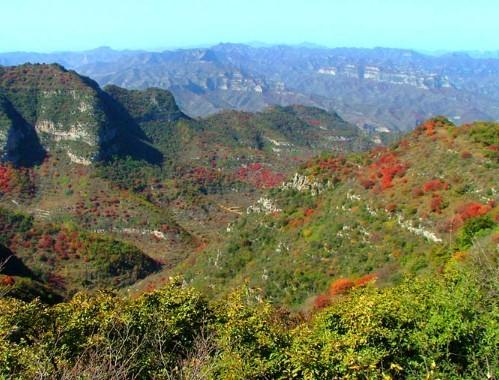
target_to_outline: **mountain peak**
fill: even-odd
[[[4,67],[0,67],[0,87],[5,90],[18,90],[22,89],[41,90],[93,89],[94,90],[98,89],[97,83],[86,77],[81,76],[74,71],[68,69],[57,63],[46,64],[40,63],[27,63],[18,66]]]
[[[158,88],[148,88],[144,90],[129,90],[113,85],[109,85],[103,89],[116,101],[123,105],[132,118],[138,122],[157,121],[163,121],[170,122],[183,118],[187,119],[188,117],[180,111],[174,97],[170,91]]]
[[[0,68],[0,93],[2,97],[0,104],[0,152],[4,159],[19,163],[25,148],[34,146],[43,147],[44,151],[64,151],[70,160],[76,163],[88,165],[93,161],[106,159],[123,151],[129,151],[128,147],[140,144],[130,144],[126,137],[131,132],[137,138],[143,138],[139,132],[132,132],[133,124],[128,122],[131,118],[125,110],[119,108],[95,82],[57,64],[26,64],[21,66]],[[165,97],[171,102],[171,98]]]

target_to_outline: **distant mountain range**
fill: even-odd
[[[331,49],[307,45],[293,46],[266,46],[256,47],[238,44],[221,44],[212,47],[159,52],[135,51],[117,51],[105,47],[83,52],[66,52],[45,54],[16,52],[0,54],[0,65],[9,66],[29,62],[58,63],[93,78],[101,85],[113,84],[130,89],[157,87],[171,90],[183,112],[193,117],[204,116],[226,109],[249,111],[259,111],[270,105],[302,104],[337,111],[346,120],[366,129],[410,130],[424,119],[437,115],[445,115],[459,124],[479,119],[488,120],[499,120],[499,58],[495,53],[447,53],[439,56],[427,55],[410,50],[379,48],[372,49],[338,48]]]

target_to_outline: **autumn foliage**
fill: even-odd
[[[320,294],[322,295],[318,295],[314,300],[314,308],[317,309],[321,309],[326,307],[330,305],[331,304],[331,300],[329,296],[324,294]]]
[[[0,165],[0,191],[4,193],[7,193],[11,191],[13,183],[14,176],[14,172],[11,166],[9,165]]]
[[[451,218],[444,223],[442,230],[447,232],[454,231],[458,229],[463,225],[465,221],[472,218],[482,216],[488,213],[492,209],[492,205],[490,204],[485,205],[477,202],[470,202],[461,206],[456,209],[456,214]]]
[[[434,179],[423,184],[422,189],[425,193],[430,192],[432,192],[440,190],[448,190],[449,188],[449,184],[439,179]]]
[[[416,133],[423,133],[427,136],[434,136],[438,128],[449,126],[452,126],[453,124],[449,122],[446,118],[442,117],[437,117],[427,121],[422,124],[416,129]]]
[[[354,280],[347,278],[342,278],[338,279],[331,283],[327,292],[323,294],[316,296],[313,303],[315,309],[321,309],[328,306],[332,304],[332,301],[335,297],[343,295],[349,292],[351,289],[363,287],[371,283],[376,281],[377,277],[375,274],[368,274]]]
[[[244,167],[241,167],[236,173],[236,179],[240,181],[250,183],[258,188],[273,188],[281,185],[285,178],[285,174],[273,172],[271,169],[265,167],[260,163],[252,163]]]
[[[367,176],[363,173],[359,179],[362,186],[366,189],[375,188],[383,191],[393,186],[393,181],[395,177],[403,177],[407,170],[407,165],[401,162],[394,153],[389,152],[383,154],[373,163],[367,168]]]
[[[476,202],[470,202],[458,208],[457,211],[463,220],[464,221],[471,218],[485,215],[491,208],[489,205],[484,205],[480,203]]]
[[[332,283],[329,288],[329,294],[332,295],[344,294],[345,293],[349,290],[355,286],[355,284],[352,280],[345,278],[340,278]]]
[[[377,277],[375,274],[368,274],[361,277],[354,281],[355,287],[361,287],[366,285],[369,283],[376,281]]]
[[[8,164],[0,164],[0,193],[21,196],[31,196],[34,194],[33,171],[25,168],[16,168],[7,163]]]
[[[430,204],[431,211],[434,212],[439,212],[442,208],[443,204],[443,200],[442,196],[438,194],[434,194],[432,197]]]
[[[2,277],[0,280],[0,284],[4,286],[12,286],[15,284],[15,280],[14,277],[7,275],[3,276]]]

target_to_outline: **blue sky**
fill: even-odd
[[[214,44],[221,42],[254,42],[297,44],[305,41],[332,47],[340,46],[369,47],[379,46],[409,48],[424,50],[499,50],[499,0],[270,0],[37,0],[0,0],[0,51],[51,51],[91,49],[100,46],[110,46],[117,49],[145,49],[156,50]]]

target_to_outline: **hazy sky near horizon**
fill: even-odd
[[[43,52],[92,49],[103,45],[118,49],[140,49],[151,50],[208,45],[223,42],[247,43],[252,42],[295,44],[306,42],[329,46],[373,47],[377,46],[407,48],[430,51],[447,50],[499,50],[499,0],[292,0],[64,0],[0,0],[0,51],[38,51]]]

